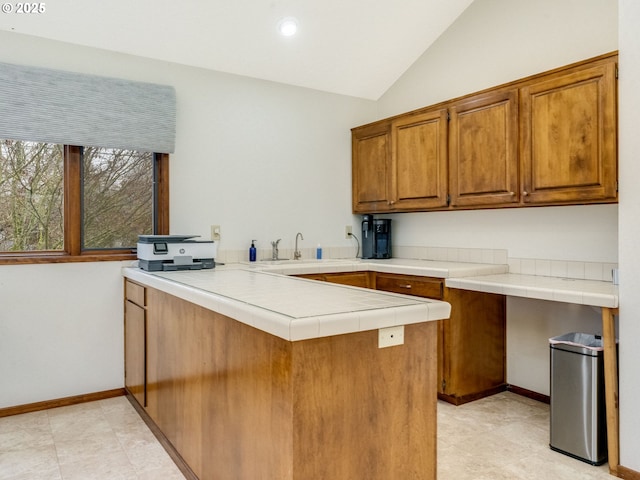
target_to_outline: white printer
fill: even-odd
[[[165,271],[211,269],[215,267],[215,257],[217,253],[217,244],[213,241],[199,241],[193,240],[198,235],[139,235],[137,246],[137,254],[140,268],[149,271]]]

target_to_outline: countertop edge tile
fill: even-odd
[[[221,314],[289,341],[371,330],[383,327],[438,320],[448,318],[450,314],[450,305],[446,302],[418,298],[328,283],[309,284],[303,285],[302,280],[257,270],[236,269],[232,268],[219,275],[214,271],[194,272],[148,272],[132,267],[125,267],[122,272],[125,277]],[[280,294],[274,304],[264,292],[257,291],[255,296],[275,308],[252,304],[254,285],[269,287],[274,294]],[[299,289],[305,306],[301,310],[296,304]],[[307,315],[315,309],[334,313],[324,313],[320,315]],[[429,305],[442,304],[442,308],[429,309]],[[378,306],[370,306],[370,301],[379,301]],[[287,313],[287,309],[301,314],[294,315]],[[207,289],[210,284],[217,286],[213,290]],[[278,311],[278,305],[285,306],[284,310]],[[284,299],[285,303],[278,303],[278,299]],[[385,312],[378,315],[370,312]],[[331,302],[335,298],[338,304]]]
[[[550,289],[534,287],[528,287],[526,290],[526,294],[527,298],[537,299],[544,300],[549,300],[554,301],[554,291]]]
[[[584,296],[582,292],[569,291],[565,290],[553,290],[553,300],[556,301],[568,303],[584,304]]]
[[[292,323],[291,319],[275,312],[265,311],[256,307],[250,306],[250,310],[252,311],[253,326],[258,329],[287,340],[291,340],[292,331],[291,324]]]
[[[352,313],[346,313],[330,315],[319,320],[319,331],[318,336],[321,337],[336,335],[346,334],[360,331],[360,320],[359,313],[354,312]],[[297,321],[292,322],[296,323]]]
[[[465,278],[450,278],[445,281],[446,287],[480,291],[491,293],[492,289],[502,287],[502,294],[520,297],[586,305],[599,307],[618,308],[618,287],[609,282],[603,281],[541,276],[528,274],[506,273]]]
[[[290,322],[290,326],[289,341],[296,341],[316,338],[320,337],[320,322],[318,317],[299,319]]]
[[[390,314],[386,309],[380,309],[378,310],[370,310],[362,313],[359,327],[359,331],[365,331],[375,329],[384,328],[388,326],[391,326],[388,318]]]

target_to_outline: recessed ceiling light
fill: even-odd
[[[298,27],[298,23],[296,19],[292,17],[286,17],[281,19],[278,25],[278,31],[284,36],[293,36],[297,31]]]

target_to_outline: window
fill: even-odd
[[[2,140],[0,146],[0,263],[24,263],[48,261],[67,261],[135,258],[134,250],[139,234],[168,234],[168,155],[110,148],[83,147],[33,142]]]
[[[176,92],[172,86],[0,62],[0,103],[3,113],[0,117],[0,264],[134,259],[137,236],[141,233],[168,234],[168,154],[175,150]],[[95,144],[110,148],[94,148]]]

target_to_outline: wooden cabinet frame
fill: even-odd
[[[617,202],[617,51],[587,60],[352,129],[353,213],[373,213],[584,204]]]

